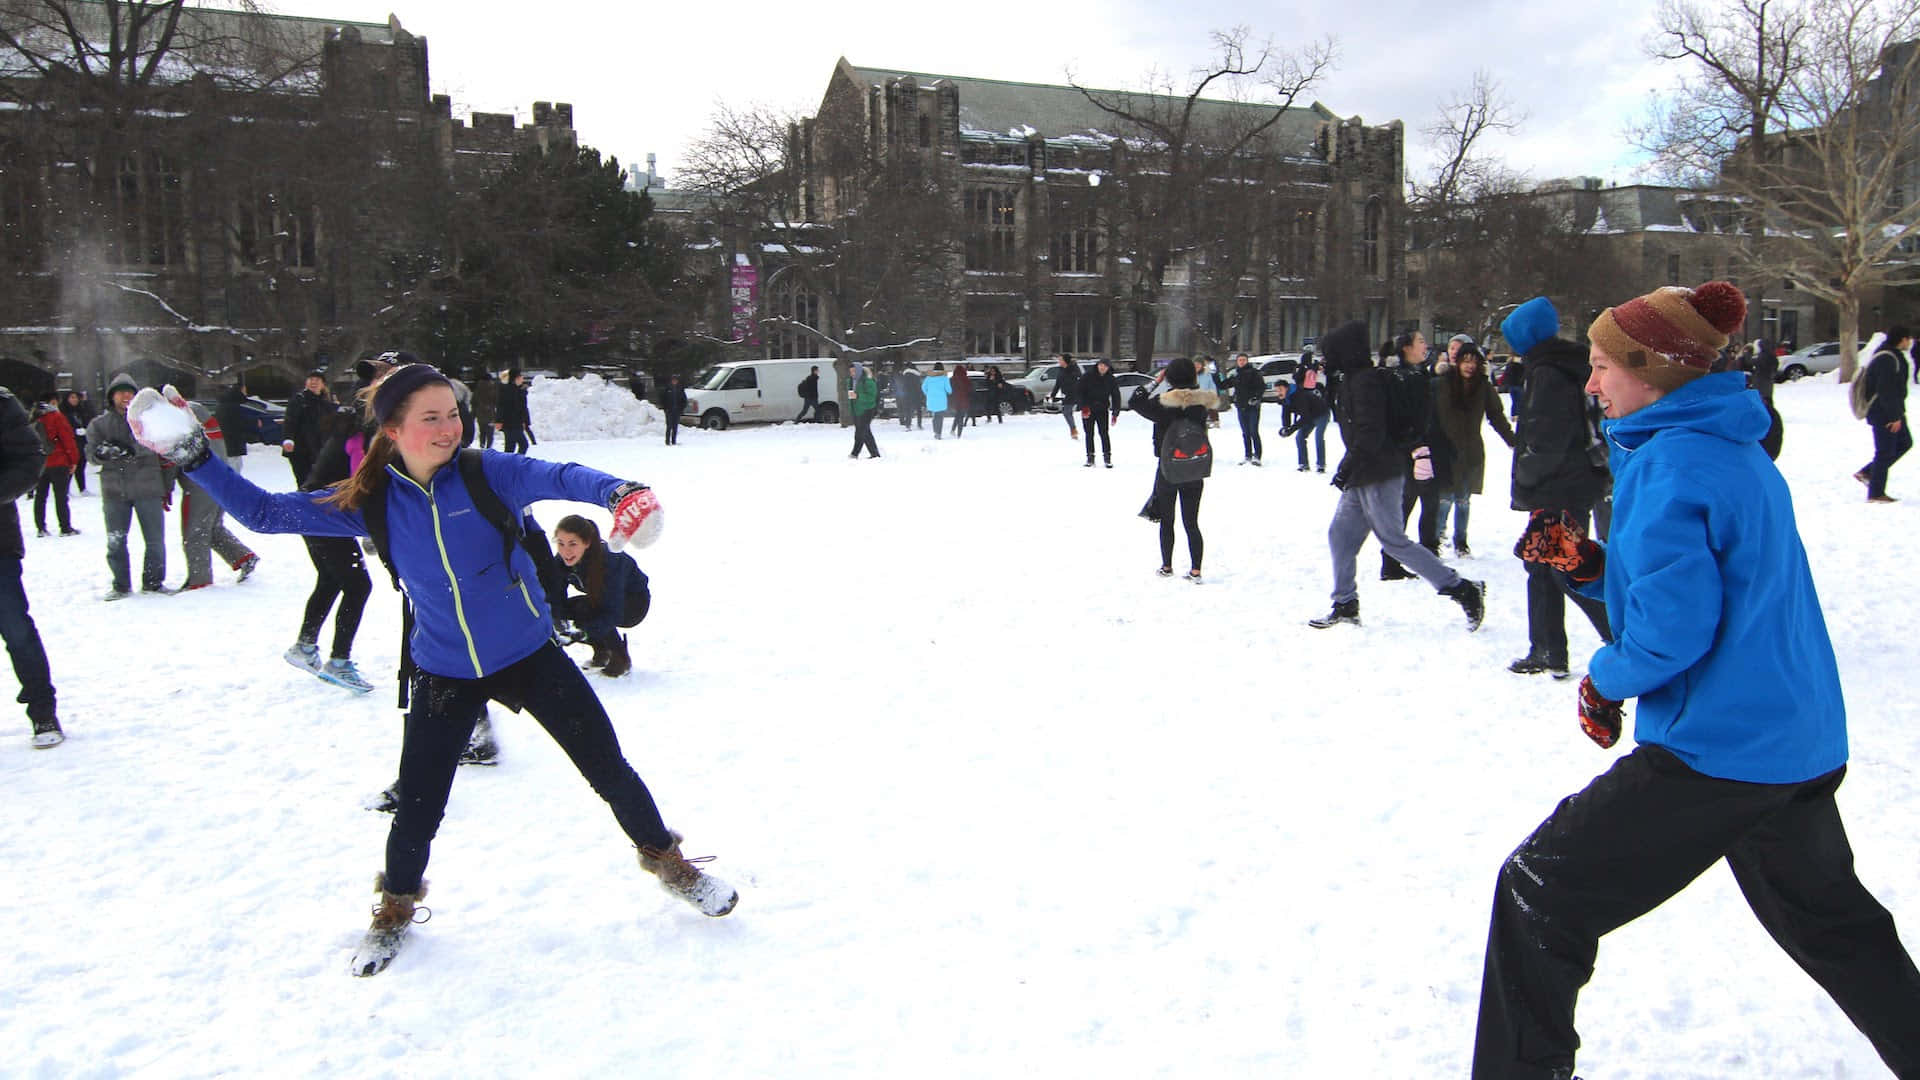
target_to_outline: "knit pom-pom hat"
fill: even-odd
[[[1593,345],[1648,385],[1668,392],[1706,373],[1720,350],[1745,320],[1748,301],[1737,287],[1726,281],[1711,281],[1692,289],[1675,286],[1665,287],[1603,312],[1589,328],[1588,336]]]

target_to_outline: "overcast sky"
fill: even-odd
[[[1285,48],[1331,34],[1340,44],[1339,66],[1311,95],[1337,114],[1379,123],[1400,119],[1408,127],[1408,170],[1418,173],[1430,162],[1423,130],[1444,100],[1467,89],[1476,67],[1490,70],[1526,117],[1523,127],[1486,147],[1536,179],[1582,175],[1629,183],[1637,165],[1623,129],[1676,73],[1647,61],[1643,44],[1651,24],[1654,0],[1567,5],[1528,0],[1457,0],[1442,6],[1421,0],[1306,0],[1291,7],[1243,0],[1046,0],[1036,3],[926,6],[853,0],[824,4],[738,0],[713,3],[635,4],[621,0],[562,0],[507,6],[460,0],[269,0],[283,13],[379,23],[392,12],[409,31],[428,38],[432,90],[451,95],[457,111],[512,112],[526,122],[534,100],[571,101],[582,142],[637,165],[653,152],[667,176],[722,100],[734,105],[766,104],[814,113],[835,61],[843,55],[855,65],[1018,81],[1062,83],[1070,72],[1083,84],[1112,89],[1141,89],[1153,69],[1173,74],[1177,85],[1213,55],[1209,32],[1241,25]]]

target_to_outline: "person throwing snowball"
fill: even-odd
[[[257,532],[381,538],[368,525],[369,515],[383,519],[392,564],[412,607],[411,629],[403,643],[411,666],[395,816],[389,832],[372,924],[351,964],[354,975],[372,975],[388,966],[413,922],[426,920],[424,870],[473,721],[489,699],[531,714],[570,757],[638,849],[640,864],[668,890],[708,916],[725,916],[737,903],[737,892],[681,855],[679,834],[667,828],[646,785],[623,757],[611,721],[583,673],[552,640],[552,618],[532,559],[488,520],[455,464],[463,427],[451,383],[437,368],[417,363],[395,368],[360,395],[377,431],[361,463],[347,480],[313,492],[268,493],[210,455],[208,440],[175,390],[142,390],[128,413],[137,440],[191,475],[235,518]],[[652,543],[664,523],[657,499],[648,487],[571,463],[554,463],[515,454],[482,452],[482,474],[500,502],[515,508],[554,499],[603,505],[613,511],[609,548]]]

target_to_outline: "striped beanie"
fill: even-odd
[[[1591,344],[1648,385],[1668,392],[1706,373],[1731,334],[1746,321],[1747,300],[1737,287],[1726,281],[1712,281],[1692,289],[1676,286],[1664,287],[1601,313],[1587,332]]]

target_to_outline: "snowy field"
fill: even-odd
[[[77,502],[78,539],[28,540],[27,585],[53,665],[68,742],[34,752],[23,715],[0,741],[0,903],[15,931],[0,981],[0,1076],[206,1076],[1199,1077],[1403,1078],[1466,1075],[1493,880],[1501,860],[1553,806],[1613,760],[1578,732],[1573,684],[1505,672],[1526,647],[1522,567],[1508,553],[1524,517],[1506,508],[1507,451],[1489,434],[1489,493],[1475,501],[1467,573],[1490,582],[1488,623],[1469,637],[1457,607],[1417,582],[1379,583],[1372,544],[1362,553],[1363,628],[1308,629],[1329,604],[1325,529],[1336,493],[1270,433],[1265,470],[1222,464],[1204,494],[1205,585],[1156,578],[1155,528],[1134,517],[1151,479],[1146,422],[1127,413],[1115,428],[1117,468],[1085,470],[1058,416],[1028,416],[943,441],[881,422],[881,461],[847,461],[851,431],[814,425],[580,440],[536,392],[537,451],[654,484],[670,519],[662,542],[639,555],[655,590],[651,617],[633,633],[634,674],[600,686],[628,753],[673,825],[743,896],[732,917],[705,920],[643,875],[609,813],[535,724],[497,709],[502,765],[461,771],[429,870],[433,916],[386,974],[349,978],[389,820],[360,806],[393,776],[401,728],[391,689],[400,613],[381,569],[355,657],[380,689],[358,698],[284,664],[313,574],[297,537],[248,537],[266,561],[246,584],[107,605],[98,499]],[[1863,877],[1920,948],[1920,687],[1914,675],[1912,546],[1920,511],[1920,458],[1894,470],[1895,506],[1868,506],[1850,474],[1871,450],[1838,385],[1783,386],[1784,458],[1851,703],[1852,772],[1840,795]],[[1885,1077],[1868,1043],[1764,934],[1719,866],[1662,909],[1608,938],[1580,1007],[1588,1078]],[[292,484],[280,458],[255,451],[248,474],[280,489]],[[1576,658],[1597,643],[1570,607]],[[185,577],[171,515],[168,581]],[[1239,441],[1230,416],[1215,442],[1224,459]]]

